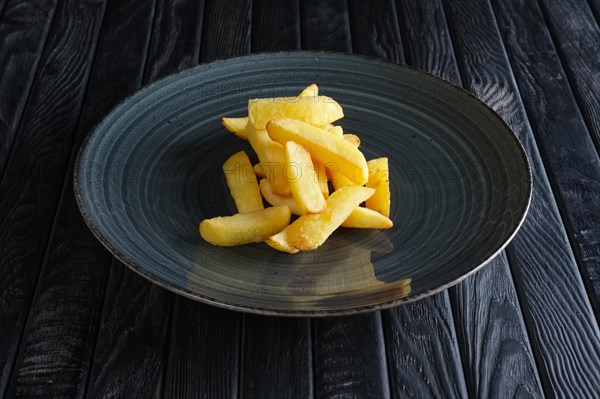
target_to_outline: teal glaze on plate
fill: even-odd
[[[365,57],[317,52],[259,54],[205,64],[151,84],[116,107],[87,138],[76,163],[74,183],[77,201],[85,221],[100,241],[122,262],[155,283],[193,299],[230,309],[267,314],[297,316],[320,316],[355,313],[394,306],[436,293],[458,282],[487,263],[511,240],[526,216],[531,194],[531,176],[526,156],[514,133],[491,109],[465,91],[449,83],[415,69]],[[244,149],[256,160],[248,143],[227,132],[220,124],[221,116],[245,116],[248,98],[297,95],[308,83],[318,83],[321,93],[337,100],[344,107],[345,118],[338,122],[346,132],[357,133],[362,140],[361,149],[367,158],[389,157],[393,230],[340,229],[318,250],[291,255],[277,252],[263,243],[229,248],[215,247],[201,240],[197,226],[202,219],[236,213],[221,167],[232,153]]]

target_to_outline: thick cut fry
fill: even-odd
[[[273,193],[271,186],[267,179],[262,179],[259,184],[260,190],[262,195],[266,201],[270,204],[274,206],[288,206],[290,209],[292,214],[299,215],[303,215],[304,213],[292,196],[281,196]]]
[[[248,137],[250,143],[259,158],[262,168],[272,186],[274,193],[281,195],[291,195],[290,187],[284,175],[285,157],[283,144],[273,141],[265,130],[257,130],[249,123],[246,130]]]
[[[291,247],[301,250],[308,250],[315,249],[325,242],[325,241],[348,217],[359,204],[373,195],[374,190],[369,188],[358,186],[347,186],[333,193],[327,201],[327,208],[323,213],[319,214],[305,215],[300,217],[293,223],[280,232],[267,238],[265,242],[276,249],[289,252],[284,249]]]
[[[293,197],[296,201],[304,213],[319,213],[323,212],[326,206],[326,201],[321,191],[314,166],[309,153],[306,148],[292,141],[285,142],[285,161],[286,163],[285,172]]]
[[[259,161],[259,163],[255,164],[253,168],[254,172],[256,176],[261,178],[265,178],[267,177],[265,172],[262,167],[262,166]]]
[[[343,135],[343,128],[340,126],[330,125],[328,125],[324,127],[324,129],[333,134],[339,137],[342,137]]]
[[[329,196],[328,178],[326,173],[326,169],[322,164],[315,162],[313,166],[316,173],[317,178],[322,194],[326,200]]]
[[[278,119],[269,122],[267,128],[269,136],[275,141],[282,143],[289,141],[293,141],[306,147],[315,161],[325,164],[332,163],[338,166],[339,171],[355,183],[359,185],[365,184],[368,179],[368,169],[366,161],[362,153],[351,144],[344,140],[331,135],[321,129],[301,121],[290,119]]]
[[[247,155],[243,150],[229,157],[223,165],[223,170],[225,174],[227,183],[239,213],[245,213],[259,210],[264,208],[262,198],[254,171]]]
[[[199,228],[200,234],[204,240],[214,245],[221,246],[232,246],[264,241],[267,237],[271,236],[285,228],[289,223],[291,215],[289,208],[285,206],[278,206],[264,209],[252,212],[225,217],[217,217],[210,219],[203,220],[200,224]]]
[[[368,200],[366,202],[365,206],[378,212],[387,217],[390,215],[390,197],[388,159],[384,157],[368,161],[369,175],[369,179],[365,186],[375,189],[375,194]]]
[[[248,119],[247,117],[235,118],[222,117],[221,120],[222,125],[230,132],[243,139],[248,140],[245,130]]]
[[[359,137],[353,134],[343,134],[343,138],[357,148],[359,147],[361,142]]]
[[[339,172],[337,165],[338,164],[330,163],[326,166],[326,170],[329,181],[331,181],[334,191],[346,186],[352,186],[356,184],[352,181]]]
[[[254,99],[249,100],[248,109],[249,123],[259,130],[264,130],[268,122],[273,119],[290,118],[306,122],[316,126],[322,126],[335,121],[343,117],[343,112],[341,106],[330,97],[322,96],[316,97],[286,97],[276,98]]]
[[[308,86],[300,92],[299,97],[318,97],[319,93],[319,89],[317,85],[313,83]]]
[[[387,217],[373,210],[362,207],[357,207],[344,222],[341,226],[351,228],[387,229],[393,227],[393,222]]]

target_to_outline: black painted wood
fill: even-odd
[[[350,32],[350,25],[347,0],[305,0],[300,3],[301,11],[301,18],[302,48],[309,50],[320,50],[326,47],[328,51],[348,52],[352,47]]]
[[[68,173],[64,185],[53,234],[50,241],[21,346],[20,354],[13,372],[10,390],[12,394],[25,395],[36,393],[46,397],[73,396],[81,397],[84,393],[97,334],[111,256],[93,236],[83,221],[75,202],[72,186],[72,164],[83,138],[104,115],[122,99],[139,87],[148,34],[152,23],[152,7],[147,7],[143,1],[110,2],[106,9],[82,110]],[[129,40],[116,48],[113,44],[126,34]],[[115,57],[119,59],[119,63],[114,62]]]
[[[448,298],[447,291],[416,303],[403,306],[383,312],[383,329],[385,333],[391,395],[397,397],[466,397],[466,389],[450,304]],[[387,1],[378,3],[377,8],[363,2],[353,1],[350,5],[354,35],[355,51],[397,62],[404,62],[404,55],[400,39],[400,33],[394,3]],[[436,53],[448,54],[447,48],[438,46],[427,50],[429,54]],[[383,37],[390,38],[386,47],[376,44]],[[369,36],[357,35],[357,32],[368,32]]]
[[[595,16],[597,22],[600,21],[600,0],[588,0],[589,2],[589,4]]]
[[[241,314],[216,308],[183,298],[176,298],[171,329],[170,352],[168,361],[164,396],[178,398],[237,397],[239,383],[241,324]],[[250,2],[226,3],[210,0],[205,3],[203,20],[197,20],[196,25],[202,25],[201,41],[196,42],[196,55],[201,51],[200,61],[204,62],[249,52]],[[165,31],[165,37],[174,36],[180,23],[172,24],[172,32]],[[193,4],[194,0],[185,2],[189,5]],[[195,57],[194,64],[199,59]]]
[[[529,124],[518,93],[490,4],[481,2],[467,4],[455,1],[446,1],[446,8],[458,61],[465,86],[494,108],[515,130],[528,154],[531,165],[534,184],[532,201],[528,216],[519,233],[506,250],[515,281],[540,374],[543,388],[549,395],[591,397],[600,390],[598,379],[594,377],[600,358],[600,334],[573,255]],[[562,296],[556,293],[569,293]]]
[[[30,99],[23,113],[23,119],[15,139],[11,156],[0,185],[0,266],[0,381],[0,394],[5,391],[33,296],[38,275],[63,184],[77,122],[104,7],[104,1],[90,0],[75,4],[68,2],[59,3],[49,34],[46,46],[39,64],[39,72],[32,86]]]
[[[56,7],[57,1],[53,0],[40,3],[35,1],[15,1],[0,4],[1,17],[0,22],[0,69],[0,128],[0,179],[3,173],[14,138],[31,86]]]
[[[301,45],[300,26],[300,9],[299,0],[289,0],[282,2],[275,0],[252,0],[252,11],[251,52],[279,51],[299,49]]]
[[[545,16],[569,82],[588,128],[596,145],[596,151],[600,152],[600,83],[600,53],[597,48],[600,41],[600,28],[585,1],[540,1],[541,8]],[[576,201],[581,205],[588,199],[594,202],[587,206],[595,207],[595,211],[589,208],[579,209],[568,208],[566,212],[570,212],[573,238],[576,243],[580,260],[586,270],[586,274],[596,311],[596,316],[600,318],[600,241],[598,237],[600,226],[599,199],[598,190],[587,183],[599,185],[597,176],[590,170],[587,175],[593,178],[590,182],[583,180],[580,189],[590,190],[586,198],[576,198],[577,192],[562,193],[570,198],[565,201]],[[580,143],[584,146],[587,140],[581,133],[570,128],[562,134],[568,134],[568,137],[580,134],[572,140],[584,140]],[[582,160],[587,157],[583,154],[573,154]],[[591,162],[595,158],[587,158],[587,162]],[[589,148],[587,154],[592,155]],[[577,165],[585,169],[583,164]],[[574,162],[572,157],[568,162]]]
[[[451,302],[454,306],[454,320],[459,341],[469,394],[476,397],[483,396],[512,397],[519,393],[527,393],[534,398],[542,396],[536,369],[508,263],[505,256],[501,255],[479,272],[449,291]],[[409,63],[461,85],[460,77],[442,3],[438,1],[426,3],[401,0],[397,2],[401,30]],[[495,327],[488,329],[489,324]]]

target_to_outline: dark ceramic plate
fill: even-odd
[[[527,158],[516,136],[492,110],[465,91],[441,79],[410,68],[363,57],[325,53],[297,52],[255,55],[205,64],[157,82],[136,93],[111,112],[89,135],[79,154],[74,181],[77,200],[84,218],[95,235],[120,260],[135,271],[163,287],[193,299],[234,310],[277,315],[312,316],[355,313],[398,305],[436,293],[457,283],[486,264],[506,246],[522,223],[530,203],[531,179]],[[294,95],[313,81],[319,85],[322,93],[338,100],[347,115],[339,122],[347,132],[357,133],[362,139],[361,147],[367,159],[384,156],[390,157],[393,229],[385,231],[340,229],[317,251],[288,255],[261,244],[230,248],[213,247],[199,238],[198,225],[202,219],[236,213],[221,168],[227,157],[240,149],[250,150],[249,144],[229,134],[220,124],[220,116],[245,116],[248,98]]]

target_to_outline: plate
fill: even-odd
[[[531,175],[527,158],[517,137],[495,112],[467,92],[439,78],[411,68],[365,57],[330,53],[296,52],[251,55],[200,65],[147,86],[117,106],[86,138],[76,162],[74,184],[77,201],[84,219],[96,237],[124,264],[158,285],[192,299],[233,310],[284,316],[328,316],[370,311],[417,300],[452,286],[484,266],[508,244],[523,222],[531,199]],[[294,95],[313,81],[319,85],[322,94],[335,98],[342,106],[346,116],[339,122],[346,132],[359,134],[366,159],[384,156],[390,158],[393,230],[340,229],[318,250],[291,255],[277,252],[263,243],[231,248],[214,247],[200,239],[197,226],[202,219],[236,213],[221,166],[232,153],[243,149],[252,154],[249,144],[225,131],[220,122],[220,116],[245,116],[248,98]]]

